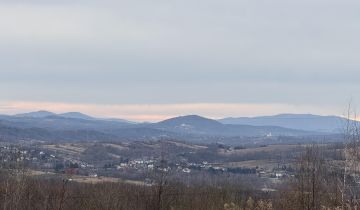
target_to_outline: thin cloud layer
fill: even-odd
[[[360,3],[354,0],[337,1],[333,0],[293,1],[278,0],[272,1],[204,1],[95,1],[44,1],[2,0],[0,4],[0,26],[2,30],[0,34],[0,102],[27,101],[63,103],[110,104],[285,104],[312,107],[333,106],[340,110],[351,96],[355,102],[360,102],[360,86],[356,79],[360,76],[360,43],[359,39]],[[319,108],[312,108],[306,112],[316,112]]]

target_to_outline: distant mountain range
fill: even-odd
[[[311,131],[330,132],[336,133],[341,132],[346,124],[347,120],[344,118],[336,116],[323,116],[307,114],[282,114],[273,116],[253,117],[251,118],[247,117],[231,118],[227,118],[219,120],[219,122],[226,124],[248,125],[259,126],[277,126],[294,129]]]
[[[284,128],[277,126],[262,126],[242,125],[238,125],[224,124],[215,120],[210,119],[195,115],[190,115],[188,116],[183,116],[170,119],[157,123],[153,124],[152,127],[173,132],[193,134],[203,135],[222,136],[273,136],[271,135],[277,136],[282,135],[291,136],[304,135],[308,135],[313,132],[303,131],[299,130]]]
[[[42,110],[40,111],[26,113],[18,114],[12,116],[8,116],[8,117],[12,117],[31,118],[37,118],[54,117],[58,117],[69,118],[87,120],[101,120],[114,121],[128,123],[135,123],[133,122],[121,119],[109,118],[97,118],[78,112],[70,112],[59,114],[58,114],[51,112]],[[2,115],[5,116],[7,115]]]
[[[121,141],[144,140],[153,140],[166,138],[207,143],[222,141],[223,142],[229,141],[234,142],[241,141],[238,139],[251,138],[274,138],[282,136],[295,137],[303,137],[327,135],[340,130],[341,124],[345,119],[338,117],[328,117],[312,115],[295,115],[287,114],[267,117],[247,118],[227,118],[218,121],[195,115],[182,116],[169,119],[156,123],[135,123],[120,119],[107,119],[97,118],[77,112],[73,112],[58,114],[46,111],[35,112],[13,115],[0,115],[0,139],[31,139],[35,140],[64,141],[74,140],[75,141]]]
[[[55,115],[57,114],[51,112],[45,111],[35,111],[37,112],[24,113],[13,115],[15,117],[26,117],[41,118],[50,116]]]

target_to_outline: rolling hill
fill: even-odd
[[[131,123],[122,120],[102,119],[92,117],[81,113],[73,112],[62,114],[58,114],[42,111],[11,116],[7,115],[0,115],[0,138],[27,140],[25,139],[42,140],[53,140],[83,141],[87,140],[92,141],[125,141],[146,140],[169,139],[174,139],[193,142],[208,143],[216,142],[220,141],[225,142],[230,141],[235,143],[245,138],[263,138],[261,139],[282,137],[286,136],[291,137],[304,137],[325,135],[325,133],[313,130],[308,130],[294,129],[294,127],[301,127],[299,122],[291,124],[288,120],[295,120],[284,116],[277,116],[277,121],[273,119],[264,120],[247,118],[227,119],[223,122],[196,115],[181,116],[169,119],[156,123]],[[227,124],[233,121],[240,124]],[[326,126],[326,123],[321,126]],[[285,125],[283,127],[278,125]]]
[[[259,126],[278,126],[286,128],[302,130],[313,131],[327,132],[336,133],[341,132],[345,125],[347,120],[344,118],[336,116],[325,116],[306,114],[281,114],[279,115],[271,116],[255,117],[251,117],[227,118],[219,120],[219,122],[226,124],[248,125]]]
[[[304,135],[308,135],[313,134],[316,132],[311,132],[299,130],[284,128],[277,126],[264,126],[242,125],[223,124],[215,120],[210,119],[195,115],[190,115],[188,116],[183,116],[170,119],[157,123],[152,125],[152,127],[164,130],[181,133],[194,134],[222,136],[272,136],[285,135],[289,136]]]

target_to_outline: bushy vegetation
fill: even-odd
[[[126,210],[147,209],[151,210],[168,209],[197,209],[201,210],[236,209],[240,209],[258,206],[268,206],[260,209],[272,209],[270,201],[257,199],[266,196],[261,194],[255,195],[248,191],[237,187],[231,186],[215,187],[199,185],[190,187],[177,183],[167,183],[166,179],[153,186],[138,185],[121,183],[110,183],[88,184],[72,182],[67,179],[41,179],[30,177],[25,174],[17,171],[16,174],[2,173],[0,183],[0,207],[3,209],[61,209],[74,210],[85,209],[89,210],[94,209],[122,209]],[[254,198],[249,197],[256,195]]]

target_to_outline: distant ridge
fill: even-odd
[[[219,122],[226,124],[248,125],[261,126],[277,126],[294,129],[311,131],[332,132],[336,133],[337,132],[341,132],[347,120],[344,118],[336,116],[324,116],[309,114],[280,114],[272,116],[250,117],[228,118],[219,120]]]
[[[56,115],[59,116],[69,118],[81,119],[88,120],[96,120],[96,118],[90,116],[79,112],[69,112],[65,113]]]
[[[195,127],[200,126],[208,126],[212,127],[216,126],[220,126],[223,124],[215,120],[210,119],[197,115],[188,115],[186,116],[181,116],[165,120],[158,123],[159,125],[174,126],[191,126]]]
[[[17,114],[13,116],[18,117],[26,117],[41,118],[50,116],[55,115],[57,114],[48,111],[40,110],[40,111],[25,113]]]
[[[250,117],[226,118],[218,120],[215,120],[196,115],[179,116],[156,123],[149,123],[152,127],[156,127],[162,129],[178,130],[183,130],[187,132],[199,130],[203,133],[207,132],[211,133],[221,129],[224,130],[224,125],[235,125],[260,126],[267,127],[271,126],[297,130],[316,132],[337,133],[342,132],[344,126],[347,120],[344,118],[336,116],[324,116],[309,114],[280,114],[278,115],[270,116]],[[139,124],[137,123],[121,119],[109,118],[98,118],[78,112],[70,112],[58,114],[43,110],[40,111],[18,114],[11,116],[2,115],[0,118],[4,119],[14,117],[20,120],[19,118],[32,118],[36,119],[41,118],[58,119],[62,118],[92,121],[101,121],[114,122],[132,125]]]
[[[186,116],[182,116],[169,119],[150,125],[154,128],[180,133],[193,134],[209,135],[218,136],[265,136],[270,134],[275,136],[284,135],[293,136],[300,135],[304,135],[315,134],[310,132],[301,130],[285,128],[278,126],[264,126],[242,125],[224,124],[216,120],[206,118],[201,116],[195,115],[190,115]]]
[[[322,135],[325,133],[314,131],[306,131],[298,129],[294,129],[271,125],[262,126],[238,124],[224,124],[216,120],[210,119],[196,115],[191,115],[176,117],[156,123],[131,123],[118,119],[105,119],[97,118],[77,112],[71,112],[60,114],[44,111],[19,114],[14,116],[4,115],[0,116],[0,138],[17,139],[52,140],[61,139],[86,140],[126,141],[145,140],[176,139],[186,141],[200,142],[204,143],[223,142],[229,142],[238,143],[249,138],[277,141],[278,136],[281,142],[281,137],[285,136],[290,137],[308,137]]]
[[[43,110],[32,112],[27,113],[23,113],[12,115],[0,115],[0,118],[4,118],[2,119],[14,117],[19,118],[67,118],[85,120],[104,121],[114,122],[132,124],[137,124],[134,122],[122,119],[112,118],[98,118],[87,115],[80,112],[69,112],[58,114],[51,112]]]

